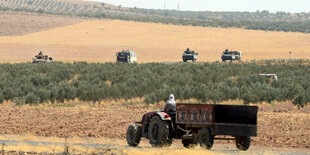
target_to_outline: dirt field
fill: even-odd
[[[27,134],[38,136],[77,137],[100,137],[124,140],[128,125],[135,121],[140,121],[143,113],[156,109],[160,109],[160,106],[135,105],[124,105],[120,104],[108,105],[80,105],[73,107],[59,107],[37,106],[21,106],[1,105],[0,110],[0,122],[6,122],[0,124],[0,134],[16,134],[20,135]],[[286,103],[287,104],[280,104],[275,106],[267,105],[260,106],[258,116],[258,137],[253,138],[253,144],[272,148],[277,147],[293,148],[310,149],[310,144],[309,140],[310,134],[310,105],[302,110],[298,110],[290,104]],[[227,143],[219,141],[215,143]]]
[[[78,23],[87,19],[81,19],[83,18],[64,16],[50,15],[42,14],[30,13],[22,12],[4,11],[0,11],[0,36],[8,36],[23,35],[29,33],[37,32],[57,27],[61,27]]]
[[[289,58],[289,51],[292,51],[291,58],[299,58],[310,59],[310,34],[279,32],[271,32],[248,30],[232,28],[211,28],[184,26],[167,25],[150,23],[142,23],[114,20],[91,20],[68,26],[60,27],[20,36],[4,36],[0,37],[0,62],[29,62],[33,56],[41,50],[58,61],[66,61],[115,62],[115,53],[123,48],[127,48],[135,50],[138,56],[138,62],[170,62],[181,61],[181,54],[187,47],[199,53],[198,61],[215,61],[220,60],[220,56],[223,50],[227,49],[243,51],[243,60],[284,58]]]

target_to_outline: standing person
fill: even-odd
[[[168,112],[172,111],[176,111],[176,104],[175,99],[173,94],[170,94],[168,100],[167,100],[164,108],[164,112],[168,113]]]

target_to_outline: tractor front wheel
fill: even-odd
[[[154,147],[170,146],[172,142],[172,138],[169,137],[169,126],[167,122],[162,120],[161,119],[159,116],[153,116],[151,120],[150,121],[148,132],[148,137],[150,141],[150,144]]]
[[[134,146],[134,147],[138,146],[138,145],[140,142],[142,134],[142,130],[141,126],[140,126],[136,124],[133,124],[129,125],[129,126],[127,130],[126,137],[127,135],[127,142],[130,146]]]

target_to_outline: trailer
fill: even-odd
[[[237,147],[242,150],[247,150],[250,145],[250,136],[257,136],[257,114],[258,106],[228,105],[220,105],[198,104],[178,104],[176,108],[176,124],[183,125],[187,130],[188,128],[193,135],[186,135],[182,138],[188,139],[192,139],[192,141],[198,141],[202,147],[206,147],[208,150],[212,147],[214,139],[219,139],[228,140],[233,138],[217,138],[214,136],[224,135],[228,136],[235,137]]]
[[[246,150],[250,147],[251,139],[250,137],[257,136],[257,114],[258,106],[232,105],[202,104],[176,103],[176,111],[173,111],[166,113],[162,111],[157,111],[149,112],[143,115],[142,121],[134,123],[128,127],[127,134],[127,141],[130,146],[137,146],[139,143],[142,136],[149,139],[152,146],[167,146],[171,145],[173,139],[182,139],[183,146],[189,148],[193,147],[199,144],[202,148],[211,149],[215,140],[235,140],[237,148],[241,150]]]

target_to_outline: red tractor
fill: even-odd
[[[209,149],[212,147],[215,139],[230,140],[235,140],[237,148],[241,150],[248,150],[251,141],[250,136],[257,136],[257,114],[258,106],[226,105],[202,104],[192,104],[176,103],[176,111],[172,111],[168,113],[160,111],[154,111],[143,114],[142,121],[130,125],[127,130],[127,141],[130,146],[138,146],[138,145],[142,136],[148,139],[153,147],[171,146],[173,139],[182,139],[183,146],[187,148],[193,147],[199,144],[202,148]],[[232,138],[219,138],[218,135],[227,135]]]

